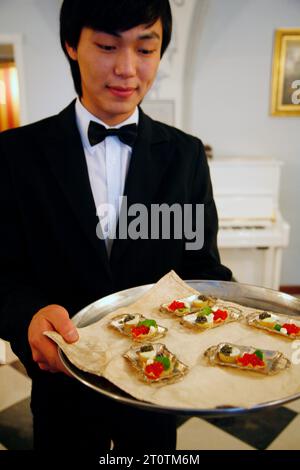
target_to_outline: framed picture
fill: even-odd
[[[276,31],[275,36],[273,64],[272,91],[272,99],[271,114],[277,116],[296,116],[300,117],[300,29],[281,29]]]

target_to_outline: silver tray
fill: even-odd
[[[87,386],[104,395],[121,403],[143,409],[180,415],[215,417],[245,414],[280,406],[284,404],[300,398],[300,393],[283,398],[279,400],[260,403],[250,408],[234,407],[220,407],[212,409],[194,409],[165,407],[137,400],[124,392],[105,379],[85,372],[73,365],[67,358],[60,348],[59,351],[60,358],[67,369],[74,377]],[[256,286],[224,281],[186,281],[188,285],[202,293],[209,295],[216,296],[225,300],[236,302],[246,306],[267,310],[279,313],[284,313],[288,316],[300,317],[300,300],[284,293]],[[72,318],[77,328],[84,327],[96,322],[112,311],[131,304],[148,291],[153,285],[145,285],[119,292],[105,297],[84,308]]]

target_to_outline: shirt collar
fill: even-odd
[[[80,133],[84,148],[88,150],[93,152],[96,146],[91,146],[89,142],[88,135],[88,130],[89,124],[91,120],[103,125],[107,128],[111,128],[109,126],[91,113],[86,109],[77,97],[75,105],[76,119],[78,128]],[[139,120],[139,111],[137,107],[136,108],[132,115],[124,121],[115,126],[110,126],[113,128],[119,128],[124,125],[133,124],[138,124]]]

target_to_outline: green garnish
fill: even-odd
[[[263,352],[261,350],[257,350],[253,353],[260,359],[263,360]]]
[[[201,315],[207,315],[207,316],[211,314],[212,312],[212,311],[211,307],[207,306],[203,308],[200,311]]]
[[[178,312],[183,313],[189,311],[189,308],[187,307],[183,307],[185,308],[181,308],[177,309]]]
[[[164,370],[168,370],[169,369],[171,364],[170,359],[166,356],[160,355],[162,356],[156,356],[155,361],[158,362],[162,363]]]
[[[152,326],[155,327],[157,327],[157,324],[155,320],[147,319],[143,321],[138,322],[138,326],[145,326],[149,328]]]
[[[274,328],[276,331],[280,331],[282,327],[280,324],[276,324],[274,327]]]

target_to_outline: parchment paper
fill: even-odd
[[[96,323],[78,330],[80,338],[77,343],[69,345],[56,333],[50,332],[45,333],[58,344],[72,363],[81,369],[104,377],[123,390],[139,400],[150,402],[164,406],[207,409],[226,406],[251,407],[261,403],[281,399],[300,392],[300,365],[294,364],[288,369],[274,376],[264,376],[258,373],[238,370],[228,367],[210,366],[203,356],[204,351],[209,347],[224,341],[247,346],[252,346],[262,349],[278,350],[291,360],[296,345],[300,349],[300,342],[293,347],[294,342],[278,335],[272,335],[248,326],[245,321],[229,323],[220,327],[202,332],[191,330],[181,325],[178,318],[159,311],[159,306],[175,299],[186,297],[197,292],[181,280],[174,271],[165,276],[134,304],[111,313]],[[162,343],[190,368],[187,374],[177,383],[165,385],[143,383],[123,355],[133,343],[130,339],[109,328],[108,324],[114,316],[123,313],[142,313],[145,317],[155,319],[159,324],[168,328],[167,336],[156,341]],[[243,306],[243,314],[245,315],[256,310]],[[228,305],[238,305],[229,301]]]

